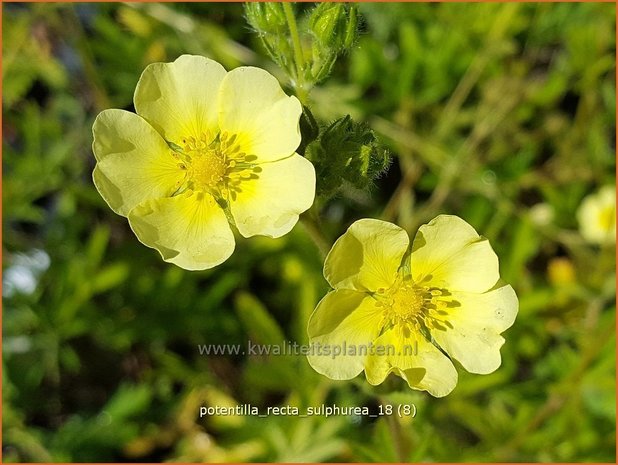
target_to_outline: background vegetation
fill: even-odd
[[[506,334],[502,368],[488,376],[461,374],[456,391],[442,400],[406,388],[399,378],[373,389],[360,377],[350,382],[334,382],[315,373],[303,357],[201,356],[196,345],[256,342],[305,341],[307,317],[328,287],[321,275],[322,259],[301,223],[285,238],[238,240],[236,253],[224,264],[210,271],[188,272],[163,262],[155,251],[138,244],[125,219],[112,213],[92,185],[91,125],[97,113],[106,108],[132,109],[132,95],[139,75],[149,62],[174,60],[181,53],[201,54],[220,61],[229,69],[247,63],[267,68],[286,83],[285,75],[270,61],[244,19],[242,4],[3,4],[3,454],[4,461],[615,461],[615,246],[589,246],[580,235],[575,214],[583,198],[605,184],[615,184],[615,4],[361,4],[362,34],[353,50],[335,64],[332,76],[310,94],[311,109],[322,125],[349,113],[358,121],[367,121],[394,156],[390,169],[368,193],[350,187],[321,209],[322,232],[331,244],[356,218],[373,217],[394,221],[410,232],[439,213],[459,214],[490,240],[501,259],[501,276],[517,290],[522,308],[515,324]],[[366,405],[375,410],[380,403],[415,403],[419,413],[414,419],[343,417],[227,417],[197,418],[200,405],[236,405]]]

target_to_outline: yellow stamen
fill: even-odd
[[[196,156],[192,157],[190,168],[190,175],[197,189],[202,190],[211,190],[217,188],[223,179],[226,172],[226,164],[223,154],[209,150],[204,150]]]
[[[394,315],[400,319],[408,319],[422,311],[424,302],[422,294],[419,289],[412,285],[401,285],[393,295],[391,309]]]
[[[449,307],[454,301],[448,297],[449,293],[442,289],[430,288],[413,282],[409,276],[400,277],[389,290],[379,289],[374,296],[376,300],[376,306],[384,310],[384,325],[399,325],[406,326],[413,325],[417,330],[421,327],[438,328],[451,327],[447,321],[449,314]]]
[[[182,192],[187,188],[199,191],[206,191],[216,196],[225,198],[232,193],[240,192],[242,182],[251,179],[256,179],[261,169],[254,163],[258,158],[240,151],[240,147],[235,143],[237,135],[230,135],[225,132],[213,138],[208,134],[202,134],[197,137],[189,136],[182,139],[182,150],[171,154],[183,162],[178,164],[179,168],[187,171],[184,187],[177,189],[175,193]]]

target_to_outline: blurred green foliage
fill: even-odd
[[[107,107],[132,109],[132,94],[141,71],[149,62],[174,60],[181,53],[203,54],[231,67],[250,64],[263,67],[285,80],[246,23],[241,4],[3,4],[3,461],[508,461],[615,462],[615,247],[588,246],[578,232],[575,212],[584,196],[615,180],[615,5],[610,3],[476,4],[360,4],[362,32],[354,49],[334,65],[331,77],[311,92],[309,106],[323,127],[346,114],[369,125],[394,155],[391,168],[368,193],[352,185],[320,209],[317,228],[331,244],[356,218],[375,217],[394,221],[410,232],[439,213],[459,214],[490,240],[501,259],[501,274],[518,292],[522,309],[515,324],[506,334],[502,368],[488,376],[461,374],[454,393],[441,400],[408,389],[396,378],[375,389],[362,379],[337,383],[314,373],[303,357],[200,356],[197,345],[288,341],[306,342],[306,321],[327,287],[321,275],[322,260],[302,224],[282,239],[239,240],[233,258],[212,271],[188,272],[164,263],[154,251],[139,244],[124,219],[111,213],[92,185],[91,125],[96,114]],[[376,408],[379,403],[415,403],[419,412],[414,419],[258,417],[198,417],[200,405],[309,406],[325,403]]]

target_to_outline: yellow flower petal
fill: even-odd
[[[394,325],[374,341],[375,353],[366,358],[365,371],[368,382],[373,385],[381,384],[391,371],[405,379],[411,389],[425,390],[435,397],[443,397],[450,393],[457,384],[458,375],[451,361],[438,349],[420,334],[399,325]]]
[[[112,210],[125,217],[133,207],[146,200],[164,197],[172,194],[184,177],[184,173],[178,166],[178,162],[171,156],[169,147],[157,132],[143,119],[136,114],[121,110],[105,110],[98,115],[93,126],[93,149],[97,162],[93,175],[95,186]]]
[[[415,237],[412,249],[411,260],[411,272],[415,282],[453,290],[482,293],[490,289],[499,281],[499,270],[498,259],[487,239],[479,236],[473,227],[459,217],[448,215],[440,215],[427,224],[420,227]]]
[[[504,344],[504,340],[499,334],[511,326],[515,319],[518,309],[518,301],[515,293],[511,286],[506,285],[482,294],[453,292],[451,298],[461,305],[450,309],[447,319],[449,325],[442,330],[432,329],[432,336],[439,345],[452,357],[458,360],[466,370],[472,373],[485,374],[495,371],[501,365],[500,347]]]
[[[181,146],[183,138],[199,137],[208,131],[212,138],[216,134],[218,117],[216,106],[217,96],[226,71],[219,63],[201,56],[183,55],[171,63],[155,63],[150,65],[143,71],[136,88],[134,99],[136,111],[147,120],[167,140]]]
[[[228,72],[221,84],[218,103],[220,128],[224,132],[237,135],[237,141],[242,151],[248,154],[257,156],[260,162],[278,160],[292,155],[301,142],[299,119],[303,109],[297,98],[286,96],[275,77],[264,70],[252,67],[240,67]]]
[[[225,261],[233,252],[235,245],[234,238],[224,212],[211,195],[205,193],[189,191],[183,194],[169,198],[147,201],[134,208],[128,216],[131,227],[141,242],[147,246],[158,250],[164,260],[187,270],[201,270],[211,268]]]
[[[310,365],[318,372],[332,379],[341,380],[355,378],[363,369],[364,361],[368,353],[369,344],[378,336],[381,312],[371,297],[363,293],[347,290],[337,290],[327,294],[320,302],[310,318],[308,328],[308,332],[313,351],[308,358]],[[338,350],[339,354],[335,355]]]
[[[395,281],[398,269],[409,245],[409,237],[403,229],[391,223],[373,219],[363,219],[353,223],[347,231],[337,240],[326,258],[324,268],[324,276],[332,287],[338,289],[350,289],[376,291],[381,288],[389,288]]]
[[[296,153],[290,157],[275,162],[261,164],[257,179],[246,179],[240,182],[240,192],[231,192],[230,208],[239,232],[246,237],[257,235],[265,235],[271,237],[279,237],[289,232],[298,220],[299,214],[308,209],[313,203],[315,192],[315,172],[313,164]]]

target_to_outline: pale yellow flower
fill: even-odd
[[[316,371],[333,379],[352,379],[364,370],[369,384],[381,384],[390,372],[400,375],[412,389],[425,390],[437,397],[449,394],[457,383],[457,372],[447,353],[470,372],[484,374],[494,372],[501,364],[500,348],[505,341],[500,334],[512,325],[517,314],[518,300],[511,286],[500,283],[497,257],[487,240],[479,235],[467,222],[455,216],[440,215],[428,224],[421,226],[417,233],[410,254],[408,234],[402,229],[391,223],[370,219],[357,220],[335,243],[325,261],[324,276],[334,289],[321,300],[310,319],[308,328],[312,349],[309,362]]]
[[[276,79],[266,71],[252,67],[240,67],[228,72],[217,62],[200,56],[183,55],[172,63],[154,63],[145,69],[137,85],[134,102],[137,113],[113,109],[100,112],[93,126],[93,149],[97,162],[93,175],[94,182],[101,195],[115,212],[128,218],[131,227],[141,242],[159,251],[164,260],[190,270],[211,268],[225,261],[233,252],[235,243],[230,221],[245,238],[255,235],[279,237],[289,232],[297,222],[300,214],[312,205],[315,193],[315,172],[311,163],[294,152],[300,143],[299,119],[302,111],[300,101],[284,93]]]
[[[577,217],[582,235],[588,242],[599,244],[606,244],[615,243],[616,239],[616,190],[615,186],[605,186],[596,193],[588,196],[583,200],[577,213]]]

